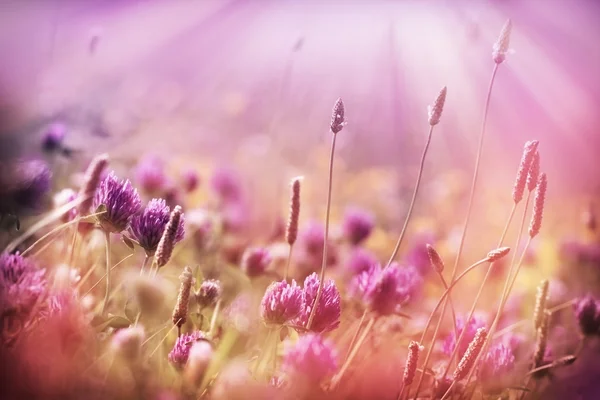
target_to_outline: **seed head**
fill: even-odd
[[[493,59],[496,64],[501,64],[505,59],[509,49],[510,41],[510,37],[512,28],[512,24],[509,18],[504,25],[497,41],[493,47]]]
[[[539,232],[541,227],[544,207],[545,200],[547,187],[547,178],[545,173],[540,174],[536,188],[534,204],[532,217],[529,228],[529,234],[531,238],[535,237]]]
[[[152,256],[155,253],[161,238],[170,219],[170,208],[163,199],[152,199],[143,211],[133,216],[130,223],[129,231],[131,235],[145,251],[148,256]],[[184,234],[184,220],[181,218],[178,226],[174,244],[183,240]]]
[[[346,124],[345,119],[345,110],[343,102],[341,98],[338,98],[333,108],[330,127],[331,131],[335,134],[342,130],[345,124]]]
[[[534,327],[537,329],[541,327],[543,321],[546,304],[548,296],[549,286],[549,281],[545,279],[540,284],[537,289],[537,292],[533,318],[534,322]]]
[[[94,199],[96,191],[101,181],[102,174],[108,165],[109,161],[109,157],[108,154],[100,154],[93,159],[86,170],[84,180],[79,192],[79,196],[84,200],[79,204],[78,209],[80,215],[86,215],[91,209]]]
[[[409,350],[405,366],[403,378],[403,385],[409,385],[413,382],[417,367],[419,355],[419,353],[423,348],[419,343],[415,341],[411,341],[409,345]]]
[[[444,105],[446,100],[447,88],[444,86],[440,91],[433,105],[428,107],[428,115],[429,119],[428,120],[430,125],[433,126],[438,124],[440,120],[443,110]]]
[[[176,206],[171,213],[169,221],[165,228],[157,247],[156,256],[156,261],[158,268],[162,267],[167,264],[167,263],[171,257],[174,246],[175,245],[179,228],[180,222],[183,218],[182,208],[180,206]]]
[[[494,262],[502,258],[507,255],[510,251],[510,247],[503,247],[496,249],[489,252],[487,256],[488,262]]]
[[[220,281],[216,280],[204,280],[199,289],[194,294],[196,301],[198,305],[201,309],[210,306],[215,305],[220,298],[222,293],[222,289]]]
[[[291,187],[292,187],[292,191],[291,195],[289,217],[287,226],[286,231],[286,241],[290,246],[294,244],[297,238],[298,230],[298,224],[300,208],[300,202],[301,176],[293,179]]]
[[[523,153],[517,174],[517,175],[513,189],[513,199],[516,205],[518,203],[522,200],[525,187],[527,182],[527,178],[539,143],[536,139],[525,144]]]
[[[434,249],[432,245],[426,243],[426,247],[427,251],[431,264],[435,270],[439,273],[442,273],[444,269],[444,263],[441,257],[438,252]]]
[[[537,330],[537,336],[536,347],[534,353],[534,369],[542,366],[544,360],[544,356],[546,351],[551,314],[547,309],[544,313],[540,327]]]
[[[179,278],[180,280],[180,287],[178,295],[177,302],[173,311],[172,318],[173,324],[179,328],[184,325],[187,319],[189,300],[191,291],[191,287],[194,280],[193,276],[192,271],[187,265]]]
[[[467,350],[460,361],[454,374],[454,380],[457,381],[463,379],[468,373],[473,366],[481,351],[484,343],[487,337],[487,328],[479,328],[476,333]]]
[[[532,163],[530,167],[527,177],[527,188],[529,192],[532,192],[536,187],[540,172],[540,158],[539,153],[540,152],[536,151],[533,157]]]

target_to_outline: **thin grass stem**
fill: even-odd
[[[107,306],[110,294],[111,272],[111,254],[110,233],[107,231],[105,231],[106,253],[106,286],[105,295],[102,307],[101,313],[104,314]]]
[[[370,319],[365,328],[362,334],[356,343],[349,356],[346,360],[338,373],[332,379],[330,388],[333,390],[339,383],[343,377],[347,370],[349,366],[357,354],[359,350],[373,326],[375,322],[376,318],[375,317]]]

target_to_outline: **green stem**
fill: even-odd
[[[421,158],[419,170],[416,183],[405,221],[399,237],[397,241],[396,245],[388,262],[386,268],[392,263],[398,252],[400,248],[403,239],[406,233],[407,229],[412,213],[416,200],[424,168],[424,165],[426,157],[431,140],[434,127],[435,126],[431,125],[429,131],[427,141]]]
[[[324,241],[322,265],[320,275],[320,280],[316,296],[307,322],[306,329],[310,330],[314,319],[316,310],[319,304],[324,284],[325,272],[327,262],[329,225],[331,202],[334,157],[337,134],[334,133],[332,137],[332,141],[329,165],[329,173],[328,190],[326,210]]]
[[[105,231],[106,251],[106,286],[105,295],[104,299],[101,313],[104,314],[106,310],[108,303],[110,293],[111,273],[111,256],[110,233],[107,231]]]

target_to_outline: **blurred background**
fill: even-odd
[[[423,197],[438,197],[436,182],[442,175],[460,187],[468,187],[486,92],[493,65],[490,50],[507,18],[513,19],[512,52],[499,71],[493,93],[482,167],[482,198],[475,207],[501,227],[509,208],[510,191],[525,140],[539,139],[542,164],[550,179],[549,202],[555,205],[553,219],[575,231],[581,212],[600,191],[597,155],[600,148],[598,107],[600,95],[600,2],[592,0],[388,1],[213,0],[183,1],[139,0],[34,1],[0,0],[0,109],[2,140],[0,157],[38,153],[41,133],[48,124],[59,121],[68,126],[67,144],[84,160],[103,150],[130,166],[144,153],[159,153],[167,159],[187,159],[212,164],[236,163],[258,183],[268,181],[274,198],[284,207],[289,177],[324,168],[330,139],[328,124],[332,105],[339,95],[345,100],[348,124],[339,138],[339,169],[349,174],[374,168],[390,170],[393,194],[410,194],[427,131],[427,108],[443,85],[448,87],[448,98],[442,122],[436,129],[426,169]],[[405,206],[398,206],[398,219],[404,216]],[[453,208],[456,224],[463,217]]]

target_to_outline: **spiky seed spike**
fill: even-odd
[[[444,269],[444,263],[441,257],[433,247],[429,244],[427,244],[426,247],[430,262],[433,267],[438,273],[442,273]]]
[[[552,362],[552,368],[567,366],[572,364],[577,360],[577,356],[575,355],[568,355],[563,357],[562,357]]]
[[[444,86],[440,91],[433,105],[428,107],[428,121],[431,126],[437,125],[439,123],[443,110],[446,98],[447,91],[447,87]]]
[[[493,59],[496,64],[501,64],[505,60],[507,52],[508,52],[510,43],[510,37],[512,28],[512,24],[509,18],[505,23],[502,29],[498,39],[496,43],[494,44],[492,53]]]
[[[191,289],[193,282],[193,274],[191,270],[187,265],[179,278],[180,280],[180,286],[177,301],[173,311],[172,318],[173,324],[179,328],[184,325],[187,319],[189,301],[190,297]]]
[[[528,175],[539,143],[537,140],[527,141],[525,145],[514,185],[512,194],[515,204],[519,203],[522,199],[526,184]]]
[[[487,329],[483,327],[477,330],[475,335],[459,363],[456,370],[454,374],[454,380],[458,381],[464,378],[468,373],[473,366],[481,351],[484,343],[487,337]]]
[[[182,209],[180,206],[176,206],[171,213],[170,218],[157,247],[156,256],[156,263],[159,268],[167,264],[167,263],[171,257],[177,235],[179,225],[182,215]]]
[[[293,178],[292,185],[292,192],[290,202],[290,206],[289,217],[287,226],[286,231],[286,241],[290,246],[294,244],[297,238],[298,230],[298,224],[300,208],[300,201],[301,177]]]
[[[533,318],[534,322],[534,326],[537,330],[542,324],[548,296],[549,285],[549,281],[545,279],[540,284],[537,289],[536,301],[534,309],[534,313]]]
[[[510,251],[510,247],[501,247],[496,249],[489,252],[487,256],[488,262],[494,262],[502,258],[507,255]]]
[[[345,124],[345,109],[344,104],[341,98],[338,98],[335,103],[333,108],[330,127],[331,131],[335,134],[342,130]]]
[[[531,238],[535,237],[539,232],[541,227],[544,207],[545,200],[547,187],[547,177],[545,173],[540,174],[536,188],[534,204],[532,217],[529,228],[529,234]]]
[[[539,153],[540,152],[536,151],[533,158],[527,177],[527,188],[529,192],[532,192],[536,187],[540,172],[540,158]]]
[[[419,357],[419,353],[422,349],[418,342],[412,340],[409,345],[409,350],[406,361],[403,378],[403,385],[409,385],[413,382],[417,367]]]
[[[84,180],[79,192],[79,196],[84,200],[79,204],[78,209],[80,215],[86,215],[89,213],[93,203],[95,194],[101,180],[103,173],[109,162],[109,158],[108,154],[99,154],[90,163],[85,173]]]
[[[551,314],[547,309],[543,315],[542,322],[540,326],[537,330],[537,336],[536,345],[534,353],[533,367],[536,368],[542,366],[546,349],[551,316]]]

